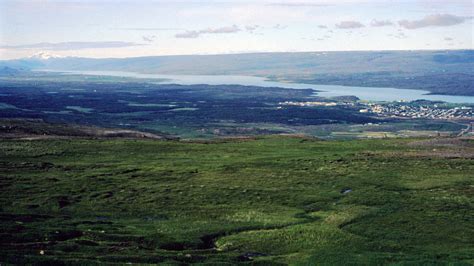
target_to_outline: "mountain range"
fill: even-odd
[[[142,73],[168,74],[209,75],[249,75],[266,77],[271,79],[318,84],[353,85],[354,86],[389,87],[427,90],[436,94],[465,95],[474,95],[474,50],[448,50],[443,51],[375,51],[353,52],[308,52],[286,53],[254,53],[242,54],[156,56],[125,58],[103,58],[58,57],[45,53],[28,58],[0,61],[0,69],[6,67],[27,70],[56,70],[61,71],[74,70],[91,71],[95,70],[108,71],[126,71]]]

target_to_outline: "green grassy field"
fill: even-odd
[[[233,264],[240,262],[259,264],[339,265],[344,264],[431,264],[470,265],[474,264],[474,142],[470,140],[446,139],[396,139],[331,141],[286,137],[265,137],[257,139],[221,140],[202,142],[156,141],[148,140],[0,140],[0,212],[1,232],[0,263],[26,263],[186,263]]]

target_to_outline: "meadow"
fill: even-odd
[[[0,147],[0,262],[18,264],[30,263],[83,264],[107,263],[234,264],[239,262],[260,265],[339,265],[343,264],[444,265],[472,265],[474,261],[474,201],[473,196],[474,140],[449,138],[425,139],[418,138],[329,141],[301,137],[267,136],[252,138],[220,139],[209,141],[195,141],[111,139],[0,140]]]

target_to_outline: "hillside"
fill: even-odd
[[[474,261],[472,176],[474,152],[473,139],[398,139],[343,141],[322,141],[307,138],[267,137],[206,142],[189,142],[142,140],[0,140],[0,221],[1,227],[0,262],[17,264],[56,263],[86,264],[97,263],[234,263],[244,261],[268,265],[297,264],[451,264],[468,265]]]

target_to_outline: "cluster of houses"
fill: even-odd
[[[462,106],[452,107],[440,106],[437,104],[416,104],[408,102],[379,103],[353,102],[345,102],[341,101],[335,102],[327,101],[307,101],[303,102],[289,101],[279,103],[280,107],[285,106],[292,106],[319,107],[324,106],[326,107],[342,105],[347,106],[360,107],[359,112],[362,113],[370,113],[387,117],[412,118],[439,119],[463,119],[474,120],[474,108],[469,106]]]
[[[375,104],[367,104],[367,108],[360,109],[360,113],[372,113],[384,116],[392,117],[415,118],[440,119],[474,119],[474,108],[465,106],[448,108],[444,107],[439,107],[436,105],[427,106],[425,105],[415,105],[393,104],[389,104],[385,105],[381,104]]]
[[[314,101],[300,102],[287,101],[283,102],[280,102],[279,105],[296,106],[336,106],[339,104],[336,102],[324,102]]]

